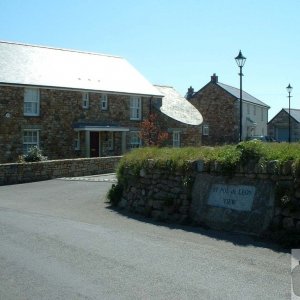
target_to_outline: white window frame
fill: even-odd
[[[180,131],[173,131],[172,137],[173,141],[173,147],[175,148],[179,148],[180,146]]]
[[[89,107],[89,93],[87,92],[83,92],[82,95],[82,106],[84,109],[88,109]]]
[[[108,110],[108,99],[107,94],[101,94],[100,101],[100,109],[103,110]]]
[[[24,91],[24,116],[39,116],[40,114],[40,93],[38,88],[25,88]]]
[[[131,96],[130,99],[130,120],[141,120],[142,114],[142,101],[141,97],[137,96]]]
[[[80,132],[77,132],[77,137],[74,142],[74,149],[76,150],[80,150]]]
[[[30,148],[35,146],[39,147],[40,143],[40,130],[38,129],[24,129],[23,132],[23,153],[26,154],[27,154]],[[25,134],[26,132],[32,134],[26,135]],[[36,137],[34,136],[35,134],[36,136]]]
[[[130,134],[130,148],[132,149],[139,148],[141,147],[141,143],[140,132],[138,131],[131,131]]]
[[[209,125],[205,124],[202,126],[202,135],[205,136],[209,136]]]

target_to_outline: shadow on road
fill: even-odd
[[[290,253],[290,248],[285,248],[273,242],[268,238],[259,237],[240,233],[229,232],[213,230],[205,226],[196,225],[192,224],[186,225],[181,225],[172,223],[165,221],[158,221],[148,217],[134,213],[125,209],[115,207],[111,205],[107,202],[108,206],[105,208],[115,212],[123,216],[137,221],[146,223],[158,226],[162,226],[167,227],[170,229],[182,230],[187,232],[199,234],[216,240],[221,240],[225,241],[230,242],[235,245],[244,246],[244,247],[251,246],[265,248],[267,248],[276,252]]]

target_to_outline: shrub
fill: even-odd
[[[116,206],[120,201],[122,196],[123,190],[123,186],[119,184],[113,184],[110,190],[108,191],[107,198],[109,201],[111,205]]]
[[[47,160],[47,157],[42,154],[42,150],[37,147],[38,146],[34,146],[29,149],[28,153],[19,157],[19,162],[34,162],[43,161]]]

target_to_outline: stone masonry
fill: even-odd
[[[288,162],[279,167],[276,161],[272,161],[263,166],[250,163],[246,166],[238,166],[235,173],[229,176],[222,173],[221,166],[215,163],[207,164],[202,161],[191,162],[189,167],[181,171],[170,170],[166,167],[157,167],[155,160],[149,160],[140,171],[138,175],[128,167],[122,177],[127,179],[123,183],[124,189],[123,194],[119,207],[163,221],[181,223],[195,223],[221,229],[252,233],[261,235],[267,232],[277,232],[282,234],[291,233],[300,233],[300,180],[299,171],[292,171],[292,162]],[[204,180],[209,177],[209,181],[201,183],[203,188],[207,189],[214,177],[221,183],[232,182],[238,185],[249,183],[256,186],[261,186],[258,197],[259,201],[253,205],[253,209],[247,216],[254,219],[253,228],[245,227],[243,222],[233,224],[230,216],[234,212],[230,209],[224,209],[227,219],[223,219],[224,224],[211,222],[207,222],[208,214],[204,219],[199,218],[193,193],[204,194],[205,192],[195,186],[196,178],[200,176]],[[265,185],[269,186],[271,198],[263,199],[268,194],[264,194]],[[243,211],[239,216],[246,215]],[[260,223],[263,228],[258,228]],[[235,218],[237,222],[241,222]]]
[[[209,135],[202,135],[202,145],[216,145],[228,143],[233,143],[238,141],[239,133],[239,115],[238,102],[235,97],[234,97],[212,81],[211,81],[199,91],[192,96],[189,100],[201,113],[203,117],[203,125],[209,125]]]

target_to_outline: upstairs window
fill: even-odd
[[[35,88],[25,88],[24,93],[24,115],[27,116],[39,116],[40,114],[40,100],[39,89]]]
[[[89,107],[89,94],[86,92],[85,91],[82,95],[82,106],[84,109],[88,109]]]
[[[180,147],[180,132],[176,131],[174,131],[173,134],[173,147],[178,148]]]
[[[39,147],[39,130],[24,130],[23,133],[23,153],[26,154],[27,154],[30,149],[31,148],[35,146]]]
[[[108,108],[108,98],[106,94],[102,94],[100,100],[100,109],[103,110],[107,110]]]
[[[130,120],[141,120],[141,97],[133,96],[130,99]]]

